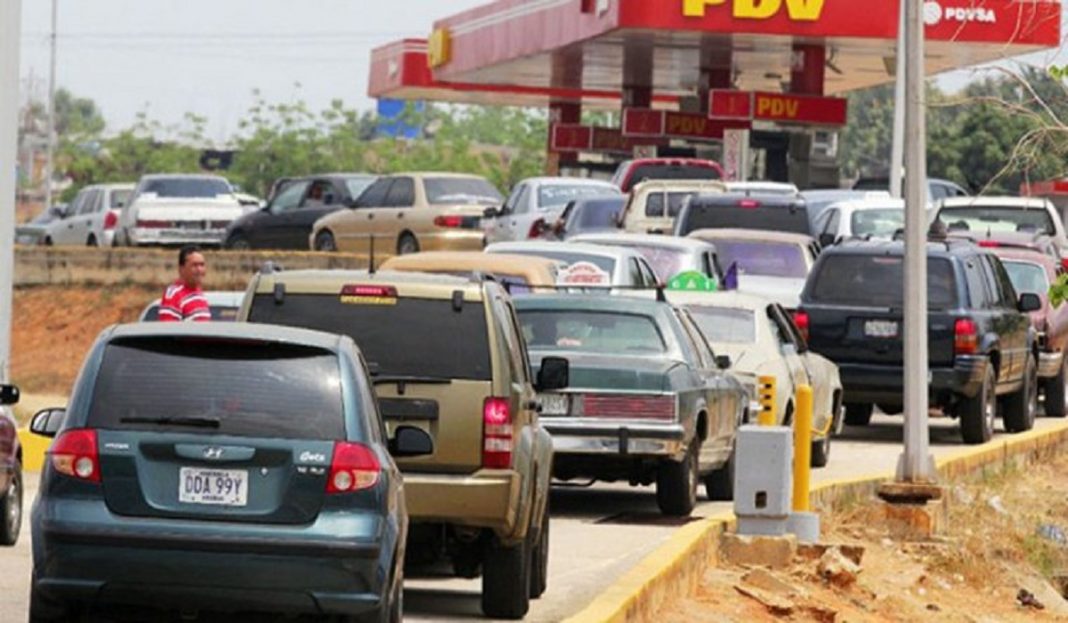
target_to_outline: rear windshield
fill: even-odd
[[[896,208],[861,210],[854,212],[851,218],[851,231],[853,236],[869,236],[879,238],[892,238],[897,231],[904,228],[904,210]]]
[[[547,208],[563,206],[575,199],[579,198],[609,194],[616,192],[612,187],[588,184],[576,185],[557,185],[543,185],[539,187],[537,203],[539,208]]]
[[[696,305],[686,306],[692,317],[707,340],[713,343],[752,343],[756,341],[754,313],[750,310],[712,307]]]
[[[168,431],[253,437],[330,440],[345,438],[338,356],[327,351],[297,345],[184,338],[153,338],[115,341],[106,348],[93,393],[88,424],[100,429]],[[161,418],[184,419],[188,425],[159,422]]]
[[[218,196],[231,194],[232,190],[227,182],[221,179],[209,178],[168,178],[150,180],[145,183],[139,193],[154,193],[161,198],[214,198]]]
[[[721,180],[718,170],[709,166],[652,164],[638,166],[632,169],[631,175],[627,183],[631,187],[645,180]]]
[[[545,251],[537,250],[526,250],[528,249],[516,250],[509,249],[501,252],[514,254],[541,257],[563,262],[568,265],[580,262],[588,262],[593,264],[602,270],[610,274],[614,274],[616,262],[612,257],[575,252],[549,250]]]
[[[761,241],[744,241],[716,239],[715,244],[721,265],[726,270],[733,264],[737,264],[739,274],[746,275],[797,278],[805,278],[807,274],[807,267],[803,254],[803,250],[798,244]]]
[[[434,177],[424,179],[427,201],[431,204],[464,204],[493,205],[503,203],[503,198],[496,188],[487,181],[480,178],[464,178]]]
[[[283,304],[276,304],[273,295],[256,295],[250,311],[249,321],[305,328],[350,336],[358,345],[369,364],[381,376],[409,376],[472,380],[490,380],[492,376],[485,311],[482,303],[464,303],[460,312],[454,311],[451,300],[399,298],[385,305],[381,299],[370,299],[365,303],[343,303],[339,295],[286,294]]]
[[[618,216],[623,207],[623,198],[598,201],[587,201],[575,206],[567,223],[568,231],[573,232],[577,230],[606,229],[618,228]]]
[[[692,201],[685,220],[680,224],[679,235],[684,236],[693,231],[708,228],[732,228],[751,229],[809,234],[810,226],[806,208],[801,204],[773,205],[762,204],[753,208],[740,204],[746,199],[732,199],[725,202],[702,202]]]
[[[684,271],[693,269],[704,270],[699,266],[694,266],[690,259],[692,254],[681,250],[658,246],[644,245],[627,245],[642,255],[653,268],[656,274],[669,278],[679,274]]]
[[[561,350],[608,354],[645,354],[666,352],[666,345],[654,319],[648,316],[620,313],[565,310],[532,310],[519,312],[519,317],[524,336],[531,349],[542,350]]]
[[[815,274],[810,277],[807,296],[814,303],[822,304],[901,308],[903,304],[903,258],[899,256],[844,254],[826,257]],[[943,309],[955,307],[957,299],[957,287],[952,264],[946,258],[928,258],[928,306],[935,309]]]
[[[944,223],[950,232],[958,231],[991,232],[1017,232],[1056,234],[1054,224],[1048,212],[1043,208],[988,207],[969,206],[965,207],[943,207],[937,218]]]
[[[1043,266],[1030,262],[1006,260],[1002,259],[1002,263],[1008,273],[1015,290],[1020,293],[1025,292],[1035,293],[1045,296],[1048,292],[1050,286],[1046,270]]]
[[[661,217],[665,216],[665,208],[668,216],[675,218],[689,199],[697,193],[695,191],[681,192],[660,192],[652,193],[647,196],[645,207],[645,215],[651,217]]]

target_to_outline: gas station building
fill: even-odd
[[[847,121],[847,92],[894,81],[900,0],[498,0],[436,22],[428,38],[404,39],[372,51],[369,96],[377,98],[545,108],[549,110],[550,136],[546,137],[551,172],[614,168],[616,162],[637,155],[699,156],[721,161],[730,178],[792,181],[800,187],[838,187],[837,134]],[[922,5],[926,24],[926,70],[929,75],[1061,46],[1061,7],[1059,0],[928,0]],[[614,127],[593,127],[582,123],[582,110],[613,110]]]

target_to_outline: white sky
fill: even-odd
[[[208,136],[221,141],[237,131],[237,124],[253,101],[252,89],[260,89],[268,101],[287,101],[302,97],[317,111],[337,97],[354,107],[368,109],[374,104],[366,95],[371,48],[404,37],[428,35],[434,20],[483,3],[487,0],[210,0],[151,0],[137,3],[126,0],[59,0],[58,84],[81,96],[93,98],[102,109],[112,130],[128,126],[140,110],[148,110],[150,117],[168,124],[179,122],[187,111],[208,117]],[[47,0],[23,0],[22,72],[24,89],[42,98],[46,94],[51,3]],[[955,89],[974,77],[970,70],[939,80],[944,87]],[[1052,55],[1036,55],[1029,62],[1042,62]]]

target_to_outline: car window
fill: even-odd
[[[94,213],[99,203],[99,191],[95,190],[89,190],[78,207],[77,215],[86,215]]]
[[[381,178],[365,190],[357,199],[355,203],[356,207],[364,208],[369,207],[379,207],[383,205],[385,201],[386,195],[392,184],[394,178]]]
[[[781,243],[766,241],[755,241],[716,239],[715,243],[722,265],[729,268],[732,264],[737,264],[739,274],[800,278],[806,277],[808,265],[803,256],[803,248],[795,243]]]
[[[648,316],[615,312],[576,310],[519,310],[519,316],[524,336],[531,348],[537,350],[562,350],[606,354],[653,354],[666,352],[667,346],[655,319]]]
[[[639,286],[644,285],[644,277],[638,262],[634,257],[628,260],[628,285]]]
[[[78,214],[86,203],[91,191],[87,190],[81,190],[70,203],[65,213],[67,217]]]
[[[903,308],[903,258],[898,256],[843,253],[825,257],[814,274],[810,276],[806,291],[812,302],[820,304],[871,307],[886,307],[898,309]],[[934,257],[928,259],[928,305],[934,309],[949,309],[957,305],[957,293],[956,280],[951,262],[947,258]]]
[[[112,209],[119,209],[125,206],[129,201],[130,197],[132,194],[132,190],[126,189],[117,189],[111,191],[110,195],[109,208]]]
[[[338,199],[333,183],[328,180],[316,180],[309,186],[303,201],[301,203],[301,207],[320,207],[337,203]]]
[[[222,179],[214,178],[201,178],[193,177],[185,178],[178,177],[174,178],[159,178],[147,180],[138,194],[154,193],[161,198],[214,198],[221,195],[232,195],[232,190],[228,182]]]
[[[389,207],[404,208],[413,207],[415,200],[415,192],[414,179],[407,177],[398,177],[394,181],[386,195],[385,200],[382,205]]]
[[[822,233],[829,234],[837,236],[839,230],[841,217],[840,210],[836,208],[827,211],[826,221],[826,226],[823,228]]]
[[[880,208],[876,209],[859,210],[853,213],[851,220],[851,231],[853,236],[868,236],[880,238],[893,238],[897,231],[903,229],[905,225],[905,214],[903,209],[897,208]]]
[[[799,201],[788,204],[760,199],[729,197],[704,196],[689,202],[687,209],[677,223],[677,235],[683,236],[700,229],[733,228],[791,232],[809,235],[811,230],[806,208],[803,203]]]
[[[756,342],[756,329],[754,313],[750,310],[687,304],[686,308],[697,325],[707,340],[713,343],[728,343],[751,344]]]
[[[277,214],[287,212],[297,208],[309,185],[309,181],[305,180],[298,180],[287,184],[271,203],[270,212]]]
[[[1023,261],[1003,260],[1002,264],[1008,274],[1017,293],[1028,292],[1044,295],[1048,292],[1050,286],[1048,276],[1044,267],[1036,263]]]
[[[652,287],[659,285],[660,280],[657,275],[658,273],[652,269],[648,262],[645,261],[644,258],[638,258],[639,267],[643,276],[645,285]]]
[[[664,216],[665,208],[665,200],[664,193],[660,192],[654,192],[648,194],[646,198],[645,209],[645,215],[649,217],[660,217]]]
[[[506,249],[501,251],[503,253],[542,257],[560,261],[568,265],[580,262],[588,262],[593,264],[610,275],[615,273],[616,260],[611,256],[594,255],[578,252],[531,249]]]
[[[1033,208],[1027,209],[1009,206],[946,206],[939,211],[938,217],[946,226],[949,231],[971,231],[983,233],[992,232],[1014,232],[1043,233],[1049,235],[1056,235],[1054,223],[1047,209]]]
[[[542,184],[538,189],[537,203],[539,209],[548,209],[565,205],[570,201],[577,198],[610,194],[614,194],[613,190],[609,188],[591,184]]]
[[[949,194],[945,186],[938,183],[930,183],[929,188],[930,196],[931,200],[935,201],[946,198]]]
[[[521,183],[514,188],[505,201],[502,206],[503,212],[510,213],[515,213],[518,209],[518,202],[520,197],[525,191],[527,186],[525,183]]]
[[[998,285],[1001,295],[1002,306],[1006,309],[1017,310],[1017,304],[1018,296],[1010,278],[1001,261],[996,256],[989,256],[990,262],[997,280]]]
[[[503,198],[494,186],[486,180],[481,178],[453,177],[426,177],[423,181],[428,203],[432,205],[464,204],[485,205],[498,205],[502,202]]]
[[[964,264],[964,269],[965,277],[969,292],[969,297],[971,305],[974,309],[988,309],[992,307],[995,298],[990,289],[991,283],[976,259],[968,259]]]
[[[516,326],[514,326],[509,307],[502,296],[494,296],[493,305],[497,317],[496,328],[498,332],[498,336],[507,346],[509,365],[513,382],[527,382],[527,364],[521,344],[522,340]]]
[[[375,180],[375,178],[369,177],[354,177],[352,178],[345,178],[344,183],[350,197],[353,198],[359,197]]]
[[[715,357],[708,343],[698,330],[694,327],[692,323],[685,313],[679,310],[675,310],[676,315],[683,328],[685,335],[696,355],[699,367],[704,368],[714,368]]]

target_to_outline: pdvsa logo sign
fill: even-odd
[[[980,23],[997,24],[997,16],[993,9],[978,7],[944,7],[938,1],[931,0],[924,3],[923,9],[924,21],[927,26],[936,26],[944,21],[961,24],[972,23]]]
[[[785,11],[789,19],[795,21],[817,21],[821,17],[825,0],[730,0],[733,17],[740,19],[766,20],[774,17]],[[688,17],[705,17],[708,7],[726,5],[729,0],[683,0],[683,14]]]

